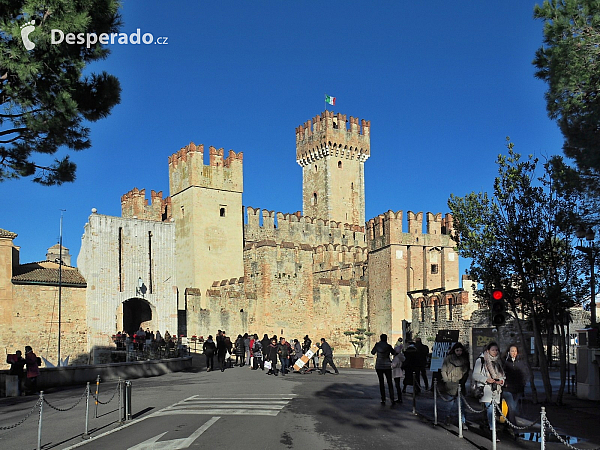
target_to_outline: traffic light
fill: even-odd
[[[507,308],[504,296],[504,292],[500,289],[496,289],[492,291],[491,302],[491,319],[492,325],[496,326],[500,326],[505,325],[507,316]]]

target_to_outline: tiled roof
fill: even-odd
[[[4,229],[0,228],[0,237],[11,238],[13,239],[17,237],[17,234]]]
[[[59,266],[56,262],[44,261],[40,262],[32,263],[21,265],[17,268],[11,282],[18,284],[37,284],[58,285],[59,281]],[[77,268],[69,266],[63,265],[62,270],[62,286],[87,287],[86,281]]]

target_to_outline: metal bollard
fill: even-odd
[[[88,430],[89,418],[89,402],[90,388],[90,384],[91,383],[87,382],[86,389],[86,409],[85,424],[85,428],[83,436],[82,435],[83,439],[87,439],[89,436]]]
[[[40,400],[39,398],[40,405],[39,418],[38,429],[38,433],[37,450],[41,450],[41,440],[42,426],[42,422],[43,402],[44,404],[43,397],[43,391],[40,391]]]
[[[417,415],[416,410],[416,387],[417,383],[416,378],[416,374],[417,373],[413,372],[413,390],[412,394],[413,406],[412,414],[415,415]]]
[[[496,416],[495,412],[496,406],[495,400],[493,395],[491,402],[492,412],[492,450],[496,450]]]
[[[126,420],[131,420],[132,416],[132,407],[131,403],[132,391],[132,382],[128,380],[126,381],[125,382],[125,414]]]
[[[542,406],[541,409],[541,424],[540,422],[541,427],[540,446],[540,450],[545,450],[545,428],[546,416],[545,407]]]
[[[433,383],[434,406],[434,426],[437,426],[438,424],[437,404],[437,378],[434,378]]]
[[[457,393],[458,407],[458,432],[459,432],[458,436],[459,438],[463,438],[463,430],[462,413],[462,409],[461,390],[461,386],[459,382],[459,384]]]
[[[95,407],[95,418],[97,418],[98,406],[99,387],[100,383],[100,375],[98,375],[96,381],[96,388]]]
[[[119,424],[121,424],[126,421],[125,420],[124,402],[123,383],[123,382],[119,376],[118,388],[119,392],[119,409],[118,407],[119,415]]]

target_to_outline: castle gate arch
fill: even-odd
[[[117,328],[129,334],[134,333],[141,327],[144,329],[148,328],[155,331],[157,323],[153,318],[156,317],[155,307],[150,304],[147,300],[139,298],[131,298],[121,303],[119,306],[117,313]]]

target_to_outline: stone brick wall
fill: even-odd
[[[6,348],[9,353],[13,353],[17,350],[24,352],[25,345],[31,345],[37,356],[44,357],[53,363],[57,364],[58,330],[58,286],[46,286],[33,284],[13,286],[13,301],[4,308],[2,321],[0,325],[0,346]],[[86,299],[86,288],[63,287],[61,294],[61,359],[70,356],[70,362],[87,362],[88,352],[87,346]],[[1,368],[8,368],[3,359]]]

